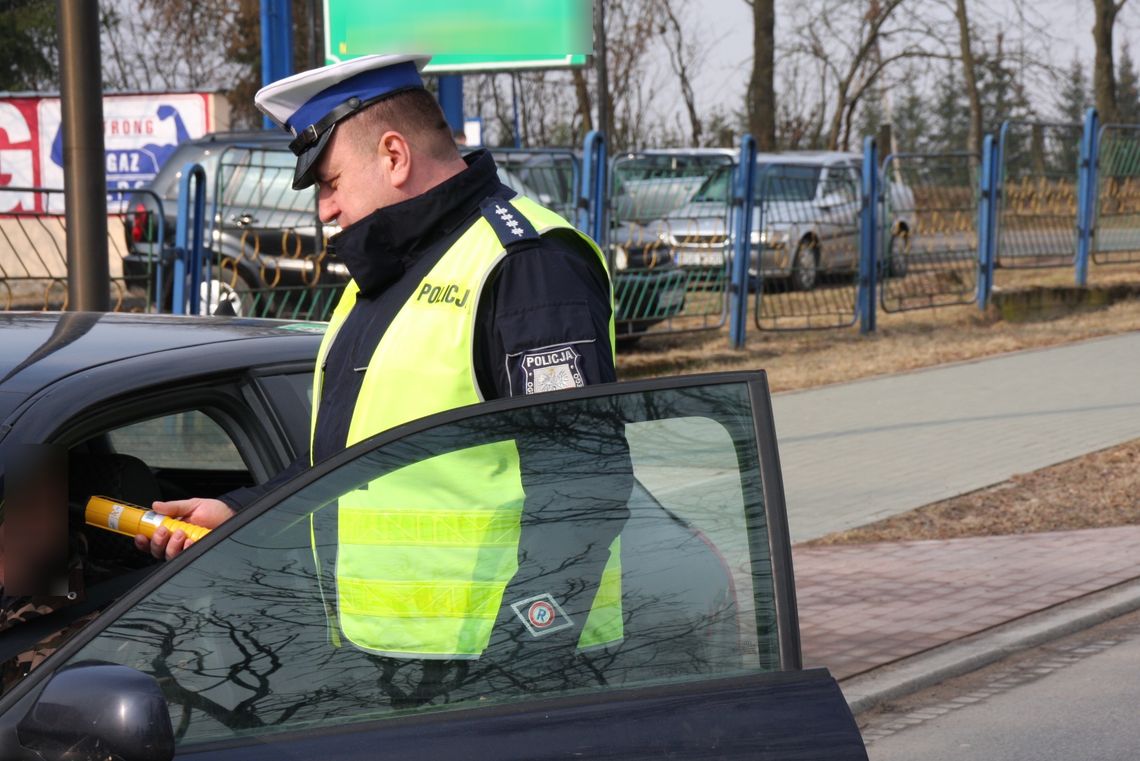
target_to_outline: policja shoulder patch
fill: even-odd
[[[581,370],[581,355],[571,342],[551,347],[544,347],[508,355],[508,370],[513,393],[517,376],[526,395],[585,386]]]

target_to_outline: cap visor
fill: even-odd
[[[327,144],[335,128],[334,124],[322,134],[316,143],[299,156],[298,155],[292,186],[293,190],[303,190],[313,185],[315,181],[313,174],[315,166]]]

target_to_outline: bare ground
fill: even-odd
[[[862,336],[856,327],[821,331],[762,332],[749,322],[746,347],[740,351],[729,348],[727,328],[697,333],[644,336],[634,350],[623,350],[619,355],[618,368],[621,379],[739,370],[766,369],[773,392],[807,388],[1015,351],[1063,344],[1111,334],[1140,330],[1140,299],[1133,298],[1100,308],[1085,307],[1029,317],[1018,321],[1003,320],[997,308],[983,314],[976,306],[967,305],[889,314],[879,311],[877,332]],[[1071,270],[1059,270],[998,272],[998,289],[1012,292],[1035,286],[1072,286]],[[1131,266],[1116,270],[1094,271],[1093,286],[1140,285],[1140,267]]]
[[[1140,439],[1077,458],[1027,474],[1017,475],[1005,482],[930,505],[865,526],[833,534],[808,542],[805,546],[841,545],[889,541],[941,539],[1095,528],[1140,524]]]

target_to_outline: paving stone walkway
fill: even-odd
[[[831,547],[796,547],[793,551],[805,666],[826,665],[836,677],[842,679],[1093,592],[1140,577],[1140,526],[1021,535]]]

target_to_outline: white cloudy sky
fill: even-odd
[[[752,40],[751,10],[743,0],[691,0],[691,22],[704,38],[715,43],[709,46],[707,59],[700,68],[698,87],[702,107],[721,100],[738,101],[742,98],[749,75]],[[1078,55],[1086,62],[1086,71],[1090,73],[1094,49],[1092,37],[1093,15],[1093,0],[1029,0],[1053,39],[1047,43],[1048,57],[1058,68],[1066,68],[1074,55]],[[1114,35],[1118,46],[1129,40],[1134,59],[1140,59],[1140,2],[1125,3]],[[797,0],[777,0],[776,36],[778,42],[782,33],[787,34],[786,23]],[[990,0],[987,4],[995,13],[1012,12],[1012,4],[1001,0]],[[1043,99],[1050,100],[1054,97],[1052,92],[1042,92]],[[662,66],[667,66],[667,59],[663,59]]]

